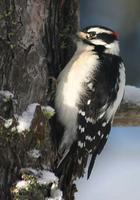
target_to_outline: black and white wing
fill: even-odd
[[[88,170],[88,179],[90,175],[94,164],[94,162],[96,157],[102,150],[107,140],[110,130],[112,121],[115,113],[120,103],[123,96],[124,84],[125,83],[124,76],[124,67],[121,58],[117,56],[111,55],[113,56],[107,56],[106,54],[101,57],[102,62],[97,70],[96,74],[93,74],[89,80],[89,82],[84,83],[83,87],[85,87],[86,93],[81,96],[81,100],[79,106],[78,121],[77,132],[78,136],[77,141],[77,154],[78,158],[77,161],[79,176],[83,173],[83,169],[84,169],[87,163],[88,154],[92,154],[91,162],[90,162]]]

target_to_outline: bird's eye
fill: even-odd
[[[90,35],[94,37],[95,35],[96,37],[96,32],[89,32]]]
[[[87,39],[91,39],[90,40],[96,37],[96,32],[88,32],[88,36]]]

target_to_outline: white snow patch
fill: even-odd
[[[52,183],[51,189],[50,193],[51,191],[51,196],[49,199],[48,197],[44,199],[51,200],[60,200],[64,199],[61,197],[63,196],[62,193],[58,187],[58,179],[52,172],[44,170],[38,170],[38,171],[32,168],[25,168],[27,169],[23,169],[23,170],[32,172],[37,179],[37,183],[41,185],[50,185],[48,184]],[[28,188],[28,187],[30,184],[31,183],[30,180],[20,180],[22,181],[18,181],[16,185],[16,189],[19,190]]]
[[[37,105],[40,105],[37,103],[32,103],[34,104],[30,104],[27,108],[27,110],[23,112],[21,116],[18,116],[18,120],[19,124],[17,127],[18,132],[21,132],[25,130],[29,130],[31,123],[32,120],[34,115],[35,110]]]
[[[61,192],[58,188],[58,183],[53,183],[51,189],[51,197],[53,198],[49,198],[46,200],[52,200],[50,199],[55,200],[62,200],[63,199],[62,196],[63,198],[62,190]]]
[[[43,106],[41,107],[43,111],[44,110],[47,112],[52,114],[53,116],[55,113],[55,109],[50,106]]]
[[[55,174],[49,171],[43,170],[41,170],[39,176],[41,177],[39,177],[37,182],[41,185],[52,183],[58,183],[58,178],[54,175]]]
[[[58,179],[55,175],[55,174],[49,171],[45,170],[38,170],[31,168],[24,168],[26,169],[22,169],[26,171],[32,172],[37,179],[37,183],[40,185],[50,185],[48,184],[52,183],[51,189],[50,194],[51,192],[51,197],[44,198],[47,200],[60,200],[64,199],[62,198],[63,194],[62,196],[62,192],[58,187]],[[19,181],[16,186],[17,188],[18,186],[17,190],[19,187],[19,189],[24,187],[25,189],[26,185],[28,188],[28,184],[31,182],[23,181]]]
[[[132,103],[138,105],[140,105],[140,88],[138,88],[134,86],[127,85],[125,88],[124,98],[124,102],[128,103]]]
[[[40,155],[40,151],[36,149],[33,149],[29,151],[28,154],[29,156],[35,158],[35,159],[39,158],[41,154]]]
[[[34,173],[32,174],[35,175],[37,179],[37,182],[41,185],[52,183],[58,183],[58,178],[54,175],[55,174],[47,170],[38,170],[31,168],[24,168],[20,170],[22,171]]]
[[[47,106],[46,109],[48,112],[55,113],[54,107],[53,109],[51,106]]]
[[[29,105],[28,106],[26,110],[26,111],[23,112],[21,116],[17,116],[18,121],[19,125],[17,127],[18,132],[21,132],[25,130],[29,130],[32,120],[34,116],[34,111],[35,113],[36,106],[41,105],[37,103],[34,103]],[[42,111],[44,110],[50,114],[52,116],[54,115],[55,111],[52,107],[48,106],[44,107],[46,106],[41,106]]]
[[[30,182],[28,179],[28,181],[22,180],[20,181],[18,181],[16,185],[16,188],[19,190],[25,188],[27,188]]]
[[[7,99],[12,98],[15,96],[10,92],[6,90],[0,90],[0,94],[6,97]]]
[[[5,125],[4,123],[5,128],[9,128],[12,124],[13,120],[11,119],[7,119],[9,120],[5,120]]]

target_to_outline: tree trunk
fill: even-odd
[[[0,53],[0,88],[3,90],[10,90],[18,101],[17,111],[20,112],[24,110],[30,103],[35,102],[45,104],[48,88],[48,82],[49,76],[56,77],[60,71],[65,65],[72,55],[74,51],[74,46],[72,36],[77,31],[78,25],[78,14],[79,2],[75,0],[66,2],[65,0],[30,0],[26,1],[24,0],[20,1],[16,0],[2,0],[0,3],[0,12],[1,10],[0,19],[0,46],[2,50]]]
[[[48,121],[40,106],[37,106],[32,122],[30,131],[24,131],[19,134],[17,130],[17,121],[13,115],[14,113],[20,114],[26,109],[28,105],[34,102],[44,105],[51,101],[51,97],[53,93],[52,88],[54,82],[60,71],[65,65],[73,54],[75,50],[75,45],[72,36],[77,32],[79,24],[79,1],[75,0],[68,1],[62,0],[1,0],[0,4],[0,86],[1,92],[9,91],[14,95],[14,99],[11,98],[7,100],[3,93],[0,94],[0,152],[1,156],[0,161],[0,200],[20,199],[36,199],[43,200],[45,197],[39,189],[33,191],[25,198],[25,196],[21,198],[19,193],[15,192],[14,185],[18,180],[23,178],[22,170],[30,167],[37,169],[48,169],[53,171],[54,166],[54,162],[57,158],[56,150],[52,142],[50,134],[50,128]],[[36,158],[30,158],[29,152],[35,149],[40,152],[40,156]],[[12,124],[5,128],[5,123],[12,117]],[[32,196],[33,193],[37,195]],[[38,194],[35,193],[39,190]]]

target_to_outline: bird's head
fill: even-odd
[[[77,34],[79,39],[79,40],[83,42],[83,44],[89,45],[90,47],[94,49],[95,46],[99,46],[103,49],[105,53],[116,54],[114,55],[119,55],[119,46],[118,37],[118,33],[117,33],[110,29],[105,27],[99,26],[91,26],[83,29]]]

